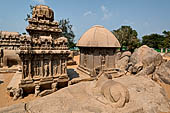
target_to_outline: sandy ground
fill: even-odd
[[[12,97],[11,97],[7,94],[7,90],[6,89],[8,85],[14,74],[15,73],[1,73],[0,76],[0,108],[3,107],[8,106],[14,104],[20,103],[23,102],[27,102],[37,98],[39,97],[34,97],[34,95],[32,94],[30,94],[22,99],[14,101],[13,101]],[[76,69],[78,65],[77,65],[72,65],[74,66],[68,66],[68,69]],[[75,56],[74,59],[76,62],[77,60],[77,64],[79,63],[79,56]]]
[[[170,60],[170,57],[163,57],[164,59],[169,60]]]
[[[18,103],[31,101],[32,100],[40,97],[35,97],[33,96],[35,95],[31,94],[27,96],[22,99],[14,101],[13,100],[7,93],[6,90],[6,88],[12,78],[14,74],[15,73],[1,73],[0,76],[0,108],[3,107]],[[170,85],[165,84],[161,84],[162,86],[165,90],[167,94],[169,99],[170,99]],[[74,71],[77,67],[77,65],[72,65],[74,66],[68,66],[68,69],[74,69]],[[79,61],[79,56],[75,56],[74,59],[77,63],[78,65]],[[170,61],[170,58],[168,58],[169,59]]]
[[[7,86],[12,78],[14,74],[15,73],[1,73],[0,76],[1,83],[0,84],[0,107],[3,107],[18,103],[25,102],[27,102],[36,98],[33,96],[33,94],[28,95],[28,96],[23,99],[18,100],[14,101],[13,100],[7,93],[7,89],[6,91]]]

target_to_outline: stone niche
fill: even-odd
[[[22,63],[22,79],[20,84],[19,85],[20,89],[22,89],[24,93],[30,93],[35,92],[36,97],[40,92],[44,90],[51,89],[55,91],[59,88],[64,87],[68,85],[67,64],[67,59],[70,53],[70,50],[68,50],[67,43],[68,43],[67,38],[63,37],[61,37],[62,30],[58,28],[58,22],[54,22],[54,12],[48,6],[42,5],[38,5],[33,8],[32,18],[28,19],[29,24],[27,28],[26,29],[29,34],[30,35],[22,35],[20,38],[21,45],[20,46],[20,50],[18,53],[21,59]]]
[[[115,54],[118,49],[119,47],[120,49],[120,44],[116,37],[108,30],[102,26],[98,25],[91,27],[87,32],[84,33],[80,39],[77,44],[77,48],[78,46],[80,50],[80,63],[77,69],[84,73],[91,76],[97,76],[101,70],[103,71],[107,71],[111,70],[115,68]]]

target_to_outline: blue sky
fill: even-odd
[[[138,32],[138,37],[140,38],[144,35],[154,33],[162,33],[163,30],[170,30],[170,0],[0,0],[0,30],[5,31],[14,31],[22,33],[27,31],[24,30],[28,24],[23,18],[26,18],[26,14],[30,12],[29,5],[43,4],[47,5],[53,9],[55,13],[55,20],[57,21],[63,18],[69,18],[73,27],[74,32],[76,36],[75,40],[77,41],[81,36],[84,32],[92,26],[97,24],[102,25],[106,28],[110,30],[117,29],[124,25],[129,25]]]

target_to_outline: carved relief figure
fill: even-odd
[[[58,65],[57,67],[57,61],[55,59],[52,63],[53,67],[53,75],[54,77],[57,73],[57,69]]]
[[[84,62],[83,63],[85,68],[87,65],[87,53],[84,49]]]
[[[33,75],[36,76],[37,76],[37,68],[36,61],[34,61],[33,66]]]
[[[28,74],[27,68],[27,64],[24,64],[23,68],[24,66],[23,72],[24,70],[24,77],[26,78]]]
[[[40,61],[37,61],[37,65],[36,63],[37,67],[37,71],[36,69],[37,72],[37,75],[40,75]]]
[[[66,73],[66,64],[64,60],[62,60],[62,64],[60,65],[62,65],[61,69],[61,73],[64,74]]]
[[[106,59],[105,55],[102,55],[101,58],[101,68],[104,69],[106,61]]]
[[[100,96],[96,99],[103,103],[108,104],[115,108],[120,108],[124,107],[125,104],[128,103],[130,98],[128,89],[120,83],[117,82],[112,80],[112,76],[108,74],[104,73],[101,73],[101,76],[100,74],[97,81],[96,88],[97,88],[99,92],[102,96]]]
[[[49,73],[49,67],[47,63],[46,62],[44,66],[44,70],[45,72],[44,77],[47,77]]]

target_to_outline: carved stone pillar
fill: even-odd
[[[28,66],[29,64],[28,72],[28,76],[30,80],[32,78],[31,73],[31,59],[29,59],[29,63]]]
[[[67,72],[67,59],[65,59],[65,75]]]
[[[41,61],[41,69],[40,74],[43,78],[43,67],[44,67],[43,63],[43,59],[42,57],[40,63]]]
[[[53,76],[57,75],[56,74],[56,67],[57,63],[56,65],[56,59],[53,59]]]
[[[51,60],[52,60],[50,55],[49,64],[49,76],[52,76],[52,70],[51,66],[52,66]]]
[[[26,78],[25,77],[24,74],[25,76],[24,66],[24,62],[23,58],[21,62],[22,70],[22,79]]]
[[[59,68],[60,66],[59,73],[60,74],[62,74],[62,59],[60,57],[60,64]]]

